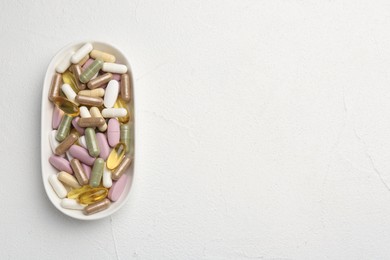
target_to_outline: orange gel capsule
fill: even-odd
[[[93,188],[88,185],[85,185],[80,188],[74,189],[68,192],[67,197],[67,198],[74,199],[78,199],[80,194],[81,194],[92,189]]]
[[[57,97],[53,97],[53,103],[62,111],[70,116],[75,116],[79,115],[80,111],[78,105],[63,97],[59,96]]]
[[[108,158],[107,161],[107,168],[111,170],[115,169],[121,162],[122,161],[125,154],[126,149],[126,145],[125,144],[120,142],[120,143],[117,144],[110,153]]]
[[[109,189],[97,187],[99,188],[94,188],[90,190],[84,192],[79,195],[78,199],[80,204],[86,204],[88,205],[102,200],[107,197],[108,193],[108,190]]]
[[[70,71],[66,71],[66,72],[62,74],[62,79],[64,83],[69,84],[75,93],[78,93],[80,91],[78,87],[77,86],[76,78],[74,76]]]

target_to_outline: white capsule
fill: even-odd
[[[127,72],[127,66],[122,64],[112,63],[105,62],[103,65],[102,70],[106,72],[121,74],[123,74]]]
[[[71,52],[66,54],[64,57],[56,67],[56,72],[61,73],[63,73],[70,67],[71,63],[71,58],[74,53],[74,51]]]
[[[92,51],[93,47],[91,43],[86,43],[72,55],[71,61],[73,64],[77,64],[78,63],[87,55]]]
[[[111,170],[110,170],[105,166],[107,165],[105,165],[103,173],[103,186],[106,188],[110,188],[112,185],[112,174]]]
[[[53,189],[59,198],[65,198],[67,194],[67,191],[63,184],[59,181],[56,174],[51,174],[49,177],[49,182],[51,185]]]
[[[85,136],[83,135],[84,136],[80,136],[78,141],[80,145],[81,146],[86,149],[88,149],[87,146]]]
[[[124,108],[106,108],[102,110],[102,116],[105,118],[122,117],[126,116],[127,114],[127,110]]]
[[[52,130],[49,135],[49,142],[53,153],[55,153],[55,150],[60,143],[56,140],[57,130]]]
[[[79,203],[74,199],[64,198],[61,202],[61,206],[66,209],[79,210],[83,210],[85,206]]]
[[[90,113],[92,117],[103,117],[101,113],[100,114],[100,110],[96,107],[91,107],[90,109]],[[107,127],[107,123],[104,123],[104,125],[98,127],[99,131],[104,132],[106,131],[108,126]]]
[[[79,108],[80,112],[80,117],[83,118],[90,118],[91,116],[91,115],[87,107],[86,106],[82,106]]]
[[[65,84],[62,85],[61,89],[62,91],[68,99],[69,100],[73,102],[78,105],[79,105],[75,100],[75,98],[77,95],[70,85],[65,83]]]
[[[114,105],[117,99],[119,91],[119,82],[115,80],[110,80],[106,88],[104,98],[104,106],[107,108],[112,108]]]

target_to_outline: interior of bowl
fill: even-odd
[[[60,206],[61,199],[55,193],[48,181],[49,175],[59,172],[47,161],[52,154],[49,141],[49,134],[52,130],[52,115],[54,107],[53,103],[48,100],[48,94],[52,78],[55,72],[55,68],[65,55],[71,51],[75,51],[88,42],[92,43],[95,49],[103,51],[112,54],[116,57],[116,63],[125,64],[128,68],[128,72],[132,77],[130,64],[124,54],[117,48],[109,44],[96,41],[86,41],[77,43],[70,44],[59,51],[51,61],[47,69],[44,81],[42,96],[41,119],[41,154],[42,176],[45,189],[50,200],[57,209],[63,213],[71,217],[82,220],[91,220],[100,219],[109,216],[121,208],[129,197],[134,172],[135,156],[135,152],[132,166],[125,172],[129,177],[125,189],[119,199],[111,204],[109,208],[103,211],[88,216],[83,214],[82,211],[76,210],[65,209]],[[127,105],[130,106],[134,106],[134,101]],[[135,109],[132,108],[130,111]]]

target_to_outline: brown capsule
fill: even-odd
[[[86,215],[90,215],[101,211],[107,209],[110,205],[111,202],[107,198],[103,200],[89,205],[84,208],[83,213]]]
[[[95,89],[107,83],[112,79],[113,75],[110,73],[106,73],[102,75],[97,77],[94,79],[90,80],[87,84],[88,88],[91,89]]]
[[[56,72],[53,76],[49,92],[49,96],[48,97],[50,101],[53,101],[53,98],[59,96],[60,96],[60,91],[62,83],[62,78],[61,74],[57,73]]]
[[[132,82],[131,82],[129,74],[123,74],[121,75],[120,92],[122,98],[125,102],[129,102],[131,100],[132,96]]]
[[[74,100],[80,104],[90,106],[96,106],[98,107],[103,105],[103,99],[98,97],[91,97],[79,95],[78,94]]]
[[[87,185],[89,181],[88,177],[81,164],[79,160],[77,159],[72,159],[70,163],[70,164],[72,168],[76,178],[80,185]]]
[[[78,134],[72,133],[71,133],[59,144],[55,150],[55,154],[57,155],[61,155],[65,153],[78,139]]]
[[[86,87],[86,85],[80,82],[79,78],[81,73],[82,73],[81,68],[82,67],[78,64],[75,64],[71,66],[71,70],[73,73],[75,77],[76,84],[79,90],[84,90]]]
[[[81,127],[97,127],[102,126],[107,122],[101,117],[89,117],[87,118],[80,118],[78,121],[78,125]]]
[[[87,55],[77,64],[81,66],[80,67],[84,65],[88,60],[90,57],[91,56]]]
[[[118,180],[131,165],[133,160],[132,161],[132,157],[125,156],[122,161],[117,168],[114,169],[112,173],[112,179],[114,180]]]

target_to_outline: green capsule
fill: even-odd
[[[95,131],[93,128],[88,127],[88,128],[85,129],[85,137],[86,143],[89,153],[92,157],[96,157],[100,154],[100,150],[98,145],[97,143]]]
[[[133,154],[134,150],[134,125],[131,121],[131,123],[122,125],[120,127],[120,142],[125,143],[126,145],[126,153],[128,153]]]
[[[79,80],[83,83],[87,83],[95,74],[99,72],[99,71],[102,67],[104,62],[101,60],[96,60],[90,64],[82,73],[80,76]]]
[[[89,185],[92,187],[98,187],[100,184],[102,178],[104,167],[104,160],[101,158],[97,158],[94,163],[93,166],[89,182]]]
[[[60,124],[57,131],[57,134],[55,138],[57,141],[62,142],[69,134],[73,117],[66,114],[65,113],[61,120]]]

